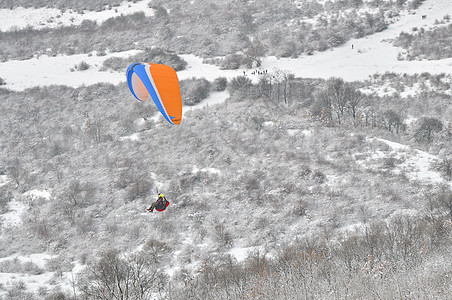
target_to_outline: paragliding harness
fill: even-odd
[[[155,207],[156,210],[159,211],[164,211],[169,204],[169,200],[168,202],[165,197],[163,198],[159,198],[157,205]]]
[[[157,211],[164,211],[169,204],[170,204],[165,197],[161,194],[159,194],[159,197],[157,201],[151,205],[151,207],[147,209],[149,212],[153,212],[154,207]]]

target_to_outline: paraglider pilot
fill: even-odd
[[[149,212],[153,212],[154,209],[158,209],[156,210],[161,211],[165,210],[169,203],[163,194],[159,194],[158,197],[157,201],[152,203],[150,207],[147,209]]]

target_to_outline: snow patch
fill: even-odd
[[[200,169],[195,166],[193,166],[192,174],[196,174],[200,172],[215,174],[220,174],[221,172],[221,170],[215,168],[209,167],[204,168]]]
[[[8,212],[0,216],[2,227],[6,228],[9,227],[17,226],[21,224],[21,218],[22,214],[26,211],[27,207],[25,204],[14,199],[8,203]]]
[[[305,129],[305,130],[302,131],[302,133],[306,136],[311,136],[312,135],[312,131],[310,130]]]
[[[394,167],[390,170],[396,174],[402,174],[410,180],[417,181],[421,181],[426,183],[439,184],[449,184],[452,188],[452,183],[446,181],[439,172],[432,170],[432,166],[438,161],[438,157],[417,149],[414,149],[409,146],[383,139],[377,138],[368,139],[370,142],[377,141],[385,144],[389,146],[389,150],[376,150],[370,154],[364,154],[366,161],[358,161],[356,162],[366,168],[373,168],[373,162],[377,162],[385,158],[395,158]],[[358,153],[356,157],[361,156]]]
[[[195,105],[191,106],[183,106],[183,115],[188,111],[194,110],[195,109],[199,109],[205,107],[211,106],[217,104],[224,103],[229,96],[229,92],[225,90],[226,91],[216,92],[211,92],[208,97]]]
[[[9,181],[8,176],[6,175],[0,175],[0,187],[6,185]]]
[[[287,131],[288,135],[293,136],[297,135],[300,131],[300,129],[288,129]]]
[[[309,136],[313,133],[309,130],[305,129],[306,130],[298,129],[288,129],[287,131],[288,135],[293,136],[300,134],[300,133],[305,136]]]
[[[21,218],[28,208],[28,205],[20,201],[14,199],[8,203],[8,208],[6,213],[0,215],[1,223],[4,228],[10,227],[17,226],[21,224]],[[24,198],[29,200],[33,201],[37,199],[43,199],[48,200],[52,197],[50,192],[46,190],[41,190],[35,189],[26,192],[22,194]]]
[[[232,248],[229,252],[229,254],[237,260],[237,262],[242,262],[249,257],[250,254],[257,251],[262,251],[262,247],[258,246],[254,246],[250,247],[238,247]]]
[[[96,56],[95,54],[59,55],[54,57],[45,55],[27,60],[13,60],[0,63],[0,73],[7,84],[3,87],[13,90],[18,91],[38,86],[59,85],[65,85],[73,87],[78,87],[84,85],[90,85],[103,82],[118,84],[126,80],[124,72],[100,71],[103,63],[106,59],[113,57],[128,57],[141,52],[137,50],[129,50],[129,51],[110,53],[104,56]],[[90,66],[87,70],[81,71],[70,71],[74,66],[79,64],[84,61]],[[27,69],[27,73],[22,71]]]
[[[31,190],[24,193],[23,192],[23,196],[24,196],[32,200],[32,201],[38,199],[38,198],[42,198],[46,200],[50,200],[51,198],[52,197],[50,192],[46,190],[38,190],[34,189],[36,190]]]
[[[181,269],[181,267],[177,266],[173,266],[165,270],[165,272],[170,278],[175,276]]]
[[[275,122],[273,121],[266,121],[261,124],[266,127],[270,127],[275,126]]]
[[[35,293],[39,291],[39,288],[51,285],[55,286],[56,283],[64,291],[69,291],[72,289],[71,282],[74,280],[75,274],[79,273],[84,267],[80,264],[74,261],[74,266],[71,272],[62,272],[61,276],[56,277],[54,272],[46,272],[42,274],[32,275],[33,274],[13,273],[0,273],[0,286],[7,288],[17,282],[21,281],[25,282],[25,286],[27,291]],[[0,258],[0,263],[9,260],[17,260],[21,263],[32,263],[40,268],[45,270],[47,262],[55,257],[47,253],[34,253],[36,254],[22,255],[14,255],[7,257]],[[2,290],[0,290],[0,299],[2,294]]]
[[[187,62],[187,69],[177,72],[178,79],[181,80],[195,78],[205,78],[211,82],[220,77],[224,77],[230,79],[238,76],[243,74],[243,70],[221,70],[219,66],[208,64],[203,64],[203,58],[196,56],[192,54],[184,54],[179,56]]]
[[[420,213],[418,210],[412,209],[399,209],[391,213],[391,214],[388,219],[398,219],[401,217],[419,217]]]
[[[49,272],[38,275],[25,274],[9,273],[0,273],[0,284],[3,288],[7,288],[14,285],[16,283],[21,281],[25,283],[25,289],[29,292],[38,292],[39,288],[42,287],[48,286],[48,284],[54,277],[53,273]],[[1,289],[0,292],[0,297],[3,293],[4,295],[8,294]]]
[[[135,133],[133,134],[128,136],[120,137],[119,138],[120,141],[128,140],[133,141],[139,141],[140,139],[140,133]]]
[[[46,253],[37,253],[33,254],[30,254],[22,256],[23,255],[14,255],[7,257],[0,258],[0,263],[9,260],[16,260],[16,259],[22,263],[27,263],[29,262],[34,264],[41,268],[45,268],[45,266],[48,260],[52,259],[52,256]]]
[[[357,222],[359,223],[356,223],[341,227],[338,231],[338,232],[343,238],[347,238],[354,235],[358,233],[362,233],[365,227],[365,225],[361,222]]]
[[[426,152],[416,149],[412,149],[408,146],[382,139],[375,139],[385,143],[395,150],[393,153],[397,156],[404,156],[405,160],[402,164],[398,166],[399,170],[406,172],[407,176],[412,180],[416,180],[425,182],[438,183],[443,183],[444,180],[439,172],[431,170],[432,165],[438,161],[437,157]],[[409,155],[405,155],[412,150],[414,152]]]

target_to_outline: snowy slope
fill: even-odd
[[[318,77],[322,78],[341,77],[348,81],[365,80],[370,75],[377,73],[391,72],[412,74],[424,72],[437,73],[450,73],[452,65],[452,58],[436,61],[397,61],[399,50],[390,43],[402,32],[411,32],[413,27],[424,27],[426,30],[434,26],[435,20],[442,20],[446,14],[452,14],[452,6],[450,0],[426,0],[414,14],[401,15],[399,20],[382,32],[358,39],[354,39],[337,48],[310,56],[304,57],[299,60],[271,58],[264,62],[263,67],[269,69],[276,67],[284,70],[288,70],[301,77]],[[422,19],[422,15],[427,15],[427,19]]]
[[[55,28],[64,26],[79,25],[85,20],[95,21],[99,24],[110,18],[125,15],[132,14],[138,12],[144,12],[146,16],[152,16],[154,13],[152,9],[148,7],[148,1],[141,1],[134,3],[123,1],[120,6],[111,8],[100,12],[84,11],[83,14],[78,13],[71,10],[61,11],[60,9],[50,8],[25,8],[21,7],[13,10],[7,9],[0,9],[0,31],[5,31],[17,29],[22,29],[27,27],[35,29],[50,28]]]
[[[0,215],[1,227],[5,228],[20,225],[22,221],[22,216],[27,210],[29,206],[23,202],[25,201],[21,201],[14,199],[9,202],[7,208],[6,213]],[[31,202],[39,198],[48,200],[51,199],[51,193],[46,190],[32,190],[25,192],[22,196],[22,200],[25,200]]]
[[[391,158],[395,159],[394,168],[392,171],[395,174],[402,174],[412,181],[417,181],[429,184],[440,184],[449,185],[452,189],[452,182],[447,182],[439,172],[433,169],[433,167],[439,160],[437,156],[428,153],[417,149],[414,149],[409,146],[383,139],[377,138],[370,138],[369,143],[374,141],[383,143],[389,146],[387,150],[378,150],[371,153],[366,153],[361,157],[365,157],[365,161],[357,159],[358,164],[367,169],[379,169],[382,159]],[[362,153],[356,153],[354,157],[360,157]]]
[[[12,201],[8,203],[8,212],[4,214],[0,215],[0,219],[2,227],[5,228],[19,225],[21,222],[21,218],[22,214],[26,211],[26,207],[23,203],[16,200],[12,200]]]
[[[419,26],[431,27],[436,19],[440,19],[446,14],[452,14],[452,7],[449,0],[426,0],[417,14],[404,15],[386,31],[361,39],[351,41],[333,50],[297,59],[279,59],[271,57],[264,60],[262,68],[271,72],[276,69],[288,70],[298,76],[327,78],[337,76],[349,80],[361,80],[374,73],[382,73],[387,71],[413,73],[429,72],[434,73],[449,73],[452,65],[452,59],[437,61],[397,61],[398,50],[389,42],[403,31],[411,31],[412,27]],[[136,50],[119,53],[110,53],[105,56],[87,55],[58,56],[54,57],[43,56],[24,61],[11,61],[0,63],[0,75],[7,83],[6,88],[19,91],[36,86],[59,84],[76,87],[101,82],[109,82],[115,84],[125,81],[124,72],[103,72],[99,70],[105,59],[116,56],[125,57],[135,55]],[[77,15],[70,11],[63,13],[57,10],[47,9],[20,9],[13,11],[0,10],[0,30],[6,30],[14,26],[20,27],[28,25],[37,28],[41,26],[61,26],[71,24],[79,24],[83,18],[101,22],[107,18],[122,13],[128,13],[124,3],[117,11],[91,12],[84,15]],[[443,182],[441,176],[429,167],[438,159],[430,154],[399,144],[379,139],[377,140],[390,146],[387,151],[379,151],[367,156],[367,161],[357,161],[364,167],[375,166],[381,158],[389,157],[404,158],[391,172],[403,173],[411,180],[419,180],[435,183]],[[193,77],[213,79],[222,76],[230,78],[243,74],[243,70],[220,70],[217,66],[202,64],[201,58],[190,55],[182,55],[189,64],[186,70],[178,72],[179,80]],[[18,279],[26,281],[29,289],[34,290],[52,280],[51,273],[39,275],[11,274],[0,274],[0,285],[8,285]],[[26,209],[26,205],[15,200],[10,203],[9,212],[3,215],[4,227],[18,225],[21,220],[20,216]],[[50,255],[45,253],[25,257],[19,255],[0,259],[0,261],[17,258],[21,261],[31,261],[39,266],[43,266],[47,260],[51,259]],[[229,253],[241,262],[248,254],[259,249],[252,247],[241,248],[236,246]],[[228,96],[227,92],[211,93],[205,103],[214,104],[224,101]],[[92,66],[87,71],[70,71],[73,67],[83,61]],[[23,195],[32,197],[39,195],[45,198],[51,198],[49,193],[30,191]],[[142,1],[131,5],[129,14],[136,9],[147,7],[147,1]],[[0,175],[0,185],[7,184],[8,180],[5,175]],[[66,274],[65,282],[70,282],[69,274]],[[247,74],[257,80],[257,75],[251,75],[248,70]],[[350,230],[355,230],[359,225],[354,224]],[[59,21],[46,22],[53,17]],[[424,14],[428,15],[427,20],[420,17]],[[138,134],[128,138],[139,138]],[[203,104],[190,108],[195,109]],[[353,43],[355,49],[350,49]],[[190,110],[184,108],[184,112]]]
[[[387,30],[364,38],[352,40],[340,47],[310,56],[303,56],[297,59],[269,57],[263,61],[262,68],[271,72],[277,69],[286,70],[300,77],[319,78],[341,77],[348,81],[365,80],[370,75],[377,73],[391,72],[412,74],[416,73],[429,72],[433,74],[450,73],[452,65],[452,58],[435,61],[397,61],[399,50],[391,44],[391,40],[397,37],[402,31],[411,32],[413,27],[423,27],[427,29],[433,26],[436,19],[441,19],[447,14],[452,15],[452,7],[449,0],[426,0],[416,13],[401,15],[399,21],[389,26]],[[127,57],[137,53],[132,51],[118,53],[111,53],[106,56],[98,57],[94,55],[80,55],[49,57],[43,56],[24,61],[11,61],[0,63],[0,77],[6,81],[6,87],[18,91],[38,85],[63,84],[75,87],[100,82],[110,82],[115,84],[125,80],[124,72],[101,72],[100,68],[103,60],[113,56]],[[181,56],[189,63],[188,69],[178,73],[179,79],[184,79],[192,77],[214,79],[221,76],[229,78],[242,75],[244,70],[220,70],[217,66],[202,64],[201,58],[190,55]],[[92,66],[87,71],[71,72],[71,68],[82,61],[86,62]],[[98,16],[101,20],[106,12],[98,12]],[[246,72],[256,80],[258,75],[253,75]],[[421,15],[427,15],[427,19],[422,19]],[[35,11],[38,15],[41,11]],[[22,72],[26,68],[28,72]]]
[[[46,272],[39,274],[36,271],[36,274],[13,273],[0,273],[0,287],[9,287],[19,282],[23,282],[27,291],[30,292],[39,293],[39,288],[50,287],[57,287],[63,290],[70,290],[75,274],[81,270],[82,266],[78,264],[75,264],[72,272],[61,272],[61,274],[50,272]],[[45,269],[47,264],[55,257],[46,253],[36,253],[25,255],[17,254],[7,257],[0,258],[0,264],[8,262],[16,262],[22,264],[33,264],[36,268]],[[0,299],[3,294],[8,294],[0,288]]]

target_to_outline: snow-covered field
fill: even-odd
[[[117,57],[127,57],[136,54],[138,51],[133,50],[119,53],[109,54],[102,56],[98,56],[95,54],[80,54],[69,56],[57,55],[59,56],[51,57],[45,55],[28,60],[16,61],[8,61],[0,64],[0,77],[5,79],[8,84],[4,87],[17,91],[38,86],[57,85],[66,85],[76,87],[101,82],[108,82],[113,84],[117,84],[123,81],[125,77],[124,73],[114,72],[103,72],[99,71],[104,60],[114,56]],[[74,67],[84,61],[89,64],[90,68],[84,71],[74,71]]]

